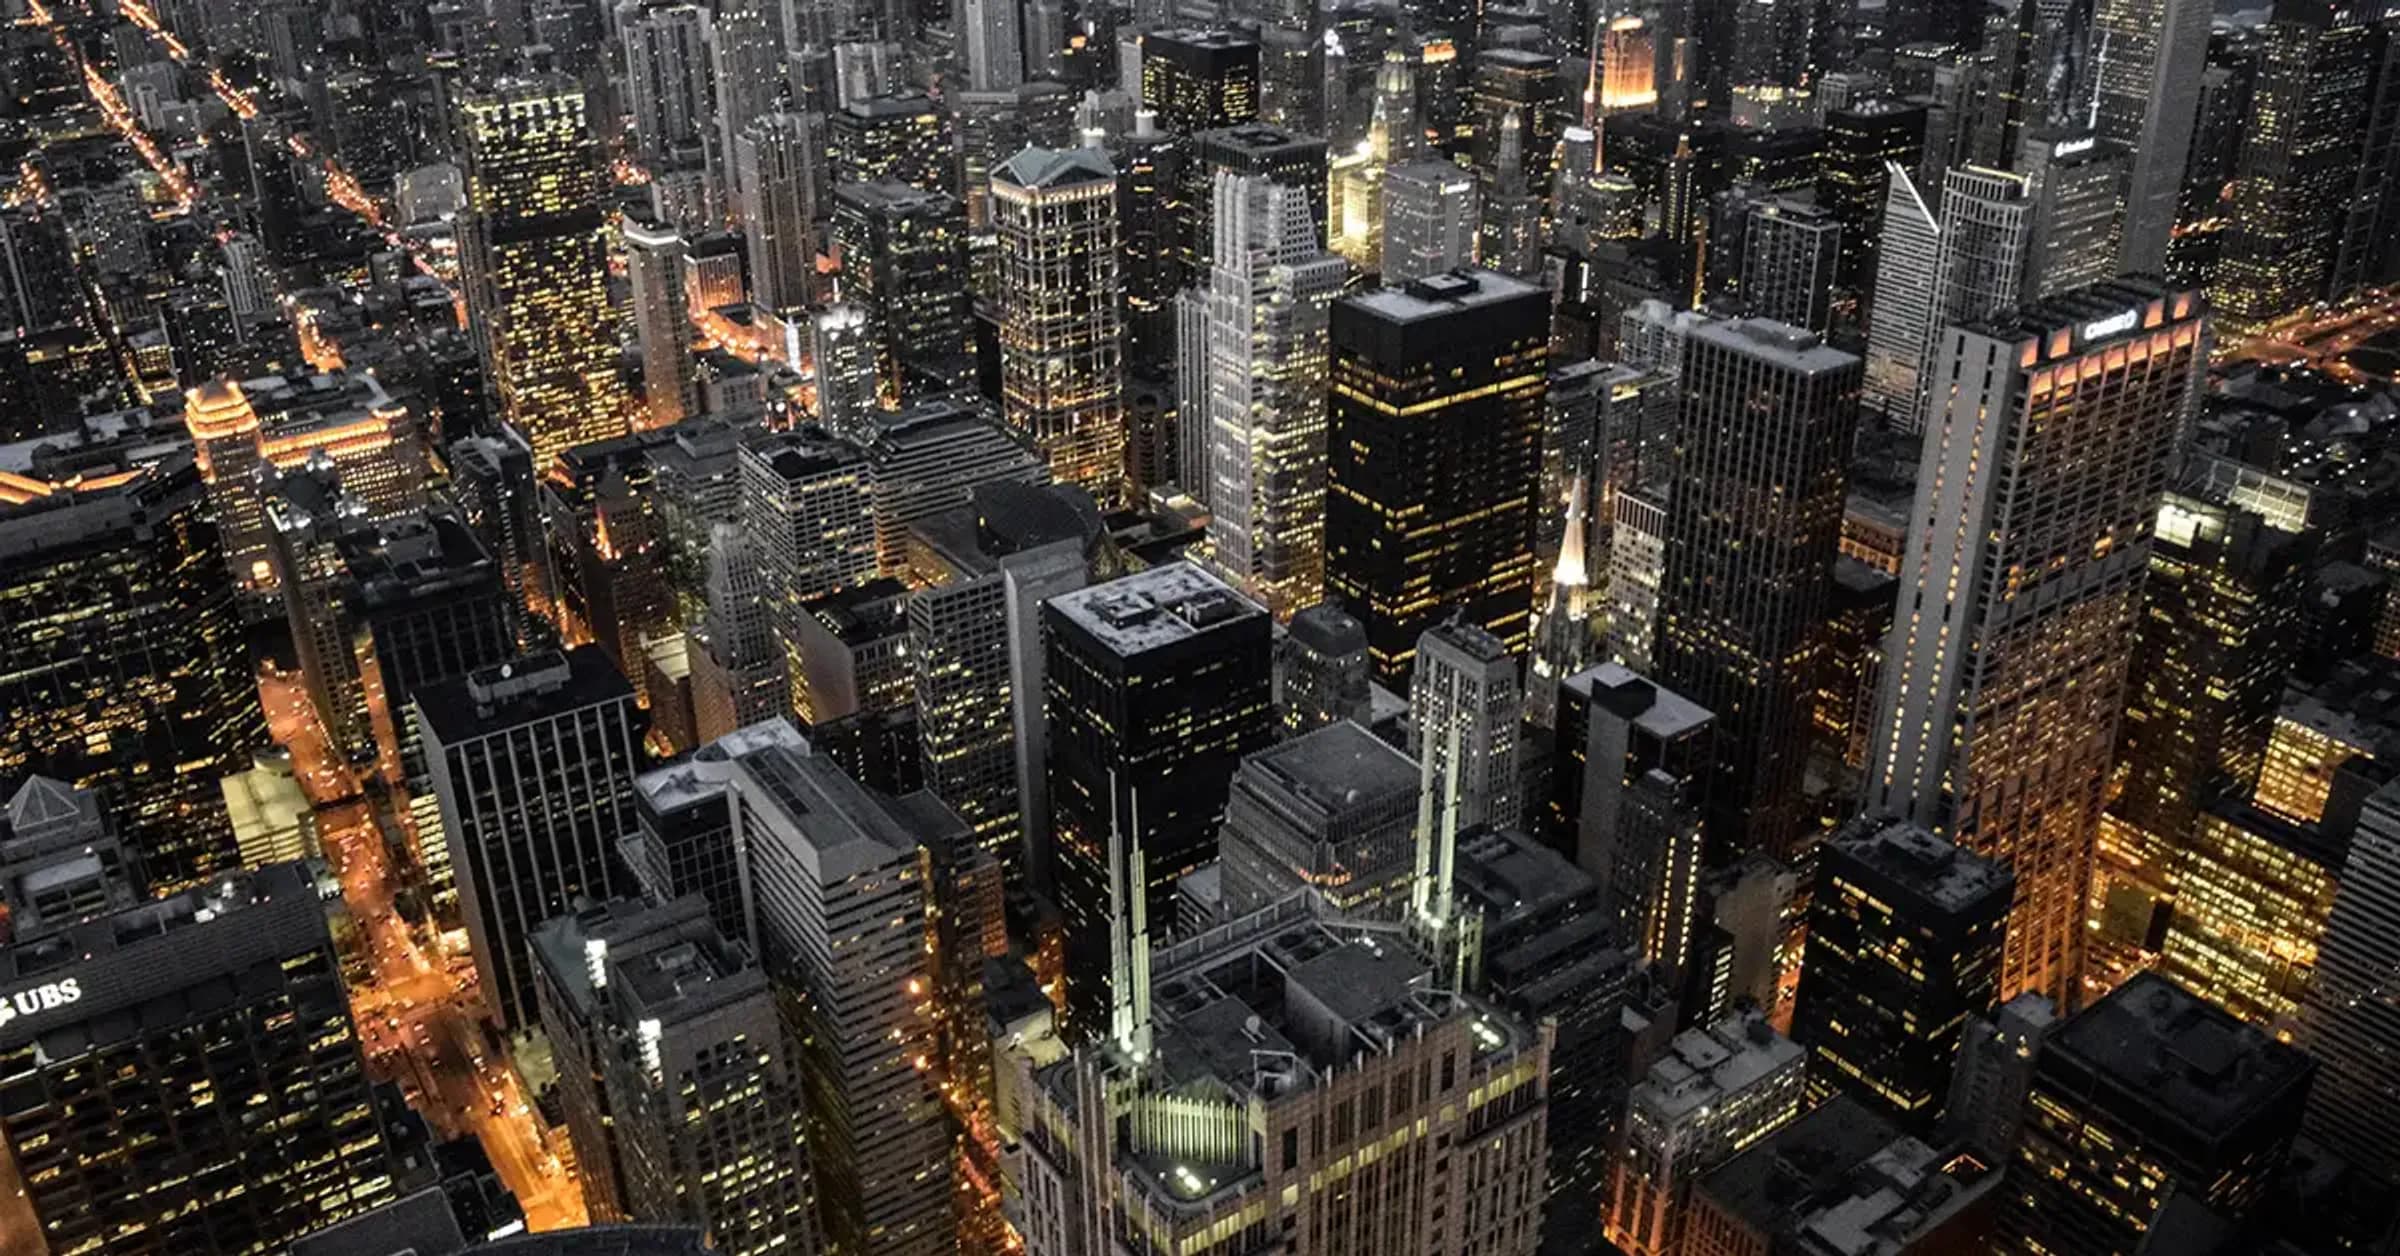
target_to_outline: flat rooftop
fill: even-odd
[[[1175,562],[1053,598],[1048,607],[1122,656],[1131,656],[1192,639],[1266,613],[1216,577],[1189,562]]]
[[[1343,719],[1248,757],[1242,771],[1262,773],[1295,796],[1327,814],[1338,814],[1364,801],[1400,795],[1415,797],[1422,776],[1415,762],[1356,724]]]
[[[1546,295],[1544,288],[1491,270],[1463,268],[1414,280],[1403,286],[1374,289],[1343,297],[1343,301],[1388,322],[1403,323],[1448,317],[1535,295]]]
[[[1908,821],[1867,819],[1854,823],[1832,837],[1830,845],[1945,912],[1963,912],[1982,904],[2004,911],[2013,891],[2014,877],[2005,864],[1972,853]]]
[[[2060,1025],[2046,1040],[2044,1060],[2054,1053],[2115,1086],[2158,1119],[2177,1122],[2205,1140],[2236,1135],[2269,1110],[2297,1101],[2314,1067],[2311,1058],[2155,973],[2142,973]]]

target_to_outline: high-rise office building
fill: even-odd
[[[2361,113],[2372,80],[2374,32],[2366,5],[2340,0],[2287,0],[2262,30],[2263,46],[2247,128],[2234,171],[2231,220],[2210,293],[2210,305],[2224,333],[2245,335],[2329,296],[2345,221],[2345,209],[2360,169]]]
[[[2206,68],[2212,9],[2196,0],[2100,0],[2092,14],[2093,39],[2106,48],[2096,67],[2094,126],[2100,136],[2124,146],[2130,155],[2122,249],[2116,270],[2123,273],[2164,274],[2169,237],[2174,226]]]
[[[1295,614],[1274,649],[1274,703],[1283,735],[1291,738],[1344,719],[1365,725],[1371,719],[1371,685],[1367,643],[1363,628],[1336,604],[1322,603]]]
[[[1355,723],[1342,720],[1248,756],[1234,774],[1219,842],[1224,910],[1230,916],[1248,915],[1304,888],[1313,888],[1337,911],[1364,918],[1398,919],[1407,905],[1422,773],[1418,765]]]
[[[1381,279],[1388,286],[1396,286],[1472,264],[1479,232],[1478,195],[1473,176],[1450,162],[1428,159],[1395,164],[1385,171],[1381,187],[1382,203]]]
[[[758,308],[789,316],[808,307],[815,294],[813,274],[818,244],[815,227],[823,203],[825,174],[820,166],[824,134],[823,116],[812,113],[775,112],[758,117],[734,141],[737,203],[750,265],[750,298]]]
[[[1331,390],[1327,434],[1326,572],[1328,596],[1364,626],[1377,679],[1394,687],[1408,676],[1421,634],[1455,611],[1520,654],[1529,643],[1536,567],[1533,550],[1547,379],[1549,297],[1538,287],[1488,271],[1462,271],[1344,298],[1333,308]]]
[[[964,837],[958,819],[929,794],[885,797],[856,782],[830,759],[782,745],[740,757],[733,776],[739,842],[747,849],[761,948],[770,973],[800,996],[795,1022],[786,1027],[800,1040],[821,1220],[829,1241],[841,1248],[923,1256],[945,1250],[951,1238],[949,1137],[932,1079],[921,1062],[932,1045],[927,946],[927,850]]]
[[[1519,766],[1519,728],[1525,705],[1520,659],[1496,635],[1471,623],[1453,621],[1432,627],[1420,637],[1410,678],[1408,746],[1411,757],[1428,766],[1428,780],[1445,783],[1443,804],[1453,810],[1458,829],[1477,826],[1518,827],[1525,813]]]
[[[1926,115],[1923,106],[1880,98],[1855,101],[1845,108],[1829,108],[1824,119],[1824,153],[1815,191],[1815,203],[1830,212],[1841,231],[1841,258],[1837,267],[1838,305],[1851,310],[1873,294],[1881,236],[1880,229],[1894,163],[1913,168],[1922,150]]]
[[[1752,317],[1765,318],[1821,334],[1829,330],[1832,297],[1842,249],[1843,229],[1831,212],[1788,199],[1776,199],[1751,208],[1741,235],[1736,297],[1741,308]]]
[[[911,595],[907,611],[913,689],[925,788],[949,806],[999,862],[1009,887],[1022,888],[1047,845],[1046,790],[1028,787],[1044,781],[1039,603],[1085,584],[1100,523],[1088,500],[1073,489],[996,484],[976,492],[972,505],[916,521],[908,531],[908,569],[923,586]]]
[[[1112,935],[1132,922],[1153,921],[1159,934],[1172,919],[1176,880],[1213,857],[1228,786],[1242,758],[1273,741],[1268,662],[1271,620],[1262,610],[1196,566],[1179,562],[1051,598],[1042,608],[1054,895],[1063,916],[1067,1021],[1073,1036],[1093,1040],[1108,1032],[1116,1006],[1133,995],[1134,975],[1112,969]]]
[[[1799,1117],[1805,1108],[1804,1050],[1768,1026],[1762,1013],[1753,1011],[1680,1033],[1631,1093],[1601,1215],[1603,1235],[1629,1256],[1672,1256],[1685,1250],[1684,1235],[1691,1213],[1691,1194],[1697,1182],[1745,1148]]]
[[[2245,1221],[2287,1161],[2315,1068],[2313,1060],[2156,975],[2143,973],[2048,1033],[2034,1066],[2024,1118],[1999,1196],[1992,1251],[2014,1256],[2062,1252],[2136,1251],[2170,1202],[2207,1207],[2225,1224]]]
[[[2068,1007],[2079,998],[2098,813],[2124,694],[2145,565],[2170,456],[2197,379],[2204,337],[2198,294],[2129,281],[2083,289],[2018,313],[1945,330],[1913,514],[1914,560],[1904,570],[1868,767],[1870,806],[1913,820],[2012,867],[2018,882],[2000,985],[2003,997],[2033,989]]]
[[[814,370],[815,420],[833,435],[851,443],[862,443],[872,431],[872,415],[880,409],[881,384],[878,378],[878,354],[872,316],[865,307],[840,302],[811,311],[806,318],[808,358]]]
[[[1940,221],[1929,312],[1919,356],[1920,388],[1915,404],[1916,420],[1902,426],[1911,431],[1923,430],[1928,421],[1935,376],[1941,365],[1939,351],[1951,326],[2016,308],[2028,286],[2029,247],[2035,211],[2030,177],[2012,171],[1969,166],[1946,172],[1939,202]]]
[[[1873,287],[1862,388],[1862,405],[1901,430],[1914,430],[1921,424],[1918,402],[1925,384],[1925,348],[1934,331],[1936,284],[1940,254],[1941,229],[1912,175],[1897,163],[1886,163],[1887,178],[1873,276]]]
[[[632,829],[633,791],[643,724],[631,687],[596,646],[553,652],[486,667],[427,687],[416,695],[414,709],[457,878],[464,917],[485,999],[503,1026],[520,1034],[537,1026],[528,941],[536,926],[571,909],[578,896],[599,900],[629,891],[616,843]]]
[[[1430,1256],[1467,1251],[1530,1256],[1540,1247],[1554,1031],[1446,987],[1442,970],[1385,935],[1363,934],[1321,917],[1303,901],[1291,900],[1168,948],[1137,952],[1158,993],[1128,1018],[1121,1042],[1044,1062],[1012,1054],[1010,1092],[1024,1097],[1007,1165],[1011,1198],[1037,1193],[1058,1203],[1025,1215],[1020,1233],[1029,1256],[1070,1256],[1105,1246],[1128,1179],[1155,1191],[1120,1216],[1170,1250],[1206,1250],[1250,1229],[1298,1256],[1370,1250],[1395,1256]],[[1189,1133],[1163,1168],[1140,1131],[1167,1128],[1163,1121]],[[1188,1086],[1226,1099],[1201,1114],[1191,1109]],[[1214,976],[1257,973],[1258,983],[1219,987]],[[1351,1113],[1312,1136],[1317,1111]]]
[[[326,915],[331,890],[308,863],[284,863],[205,879],[163,900],[132,905],[0,948],[0,1075],[10,1098],[0,1106],[0,1127],[39,1233],[26,1235],[34,1250],[270,1252],[324,1225],[392,1201],[400,1164],[377,1113]]]
[[[878,569],[870,469],[864,453],[853,446],[796,430],[745,442],[739,452],[742,493],[741,518],[752,542],[777,630],[788,650],[795,650],[803,604],[875,578]]]
[[[2297,825],[2249,804],[2226,799],[2209,804],[2171,851],[2173,900],[2155,950],[2155,970],[2243,1020],[2287,1041],[2301,1026],[2337,898],[2353,831],[2352,825]]]
[[[1800,836],[1798,804],[1810,709],[1811,660],[1828,598],[1846,492],[1845,463],[1855,423],[1861,360],[1791,326],[1758,319],[1700,324],[1684,339],[1677,463],[1667,505],[1666,551],[1654,664],[1658,680],[1716,715],[1717,770],[1710,788],[1711,848],[1788,854]]]
[[[2027,136],[2021,144],[2016,168],[2026,175],[2029,205],[2020,300],[2033,301],[2115,277],[2121,271],[2122,238],[2128,216],[2127,191],[2132,155],[2116,141],[2095,138],[2087,132],[2041,130]]]
[[[868,455],[879,570],[888,577],[912,578],[909,547],[912,529],[920,522],[972,502],[978,487],[1001,482],[1028,485],[1045,484],[1047,470],[1038,453],[980,409],[945,398],[872,415],[863,442]]]
[[[1084,488],[1105,506],[1123,498],[1127,441],[1123,396],[1123,317],[1115,171],[1104,154],[1094,150],[1027,149],[993,170],[991,193],[1000,264],[999,321],[1003,417],[1043,451],[1055,481]]]
[[[968,369],[973,349],[972,311],[968,285],[967,224],[963,206],[955,197],[890,182],[842,185],[835,189],[831,238],[841,265],[843,299],[871,311],[877,350],[877,374],[889,399],[904,403],[941,391]]]
[[[2400,1143],[2394,1140],[2389,1120],[2394,1096],[2400,1095],[2400,1051],[2400,1008],[2380,993],[2397,955],[2391,923],[2400,910],[2400,785],[2386,784],[2363,801],[2338,878],[2339,886],[2317,955],[2315,978],[2303,1012],[2299,1043],[2321,1066],[2307,1116],[2308,1135],[2365,1171],[2380,1176],[2400,1170]]]
[[[828,112],[826,150],[832,184],[893,181],[925,191],[955,195],[958,191],[956,147],[949,116],[941,103],[912,87],[871,96],[854,96]]]
[[[606,226],[600,204],[602,173],[582,89],[567,79],[510,79],[487,91],[469,92],[459,105],[469,208],[458,221],[459,249],[468,316],[500,417],[525,437],[539,470],[570,446],[617,436],[625,427],[625,399],[616,375],[616,342],[592,331],[609,323]]]
[[[1235,126],[1258,118],[1260,50],[1257,42],[1225,30],[1178,29],[1149,32],[1141,37],[1140,105],[1156,115],[1161,129],[1178,135]]]
[[[1948,1098],[1937,1133],[1938,1139],[1966,1147],[1988,1162],[2001,1165],[2015,1147],[2042,1042],[2061,1023],[2051,1003],[2038,994],[2026,993],[1969,1020],[1962,1034]]]
[[[634,9],[619,28],[624,48],[626,109],[631,118],[636,152],[646,168],[657,174],[680,165],[706,164],[708,148],[715,139],[717,104],[709,52],[714,39],[712,6],[688,3],[672,3]]]
[[[1810,1087],[1817,1099],[1843,1092],[1903,1128],[1928,1137],[1946,1101],[1965,1025],[1994,1004],[2013,880],[2004,866],[1965,851],[1910,823],[1864,818],[1835,834],[1820,849],[1792,1035],[1811,1054]]]
[[[2108,987],[2159,945],[2158,927],[2174,894],[2181,854],[2213,799],[2246,797],[2258,783],[2285,686],[2313,542],[2271,527],[2257,514],[2223,504],[2203,486],[2185,481],[2163,496],[2154,533],[2117,754],[2121,784],[2102,824],[2091,963],[2093,981]]]
[[[37,773],[97,791],[155,888],[167,891],[196,884],[239,863],[218,780],[241,770],[266,737],[256,682],[242,639],[240,614],[199,468],[188,454],[170,456],[149,467],[93,471],[59,482],[12,476],[0,488],[0,615],[13,626],[0,667],[0,778]]]
[[[657,904],[623,897],[593,904],[545,922],[529,939],[542,1025],[559,1064],[559,1093],[592,1220],[694,1225],[708,1234],[713,1250],[751,1255],[813,1248],[815,1240],[801,1075],[767,975],[742,946],[719,933],[705,899],[694,894]]]
[[[1266,177],[1269,181],[1308,192],[1320,223],[1329,221],[1330,204],[1328,146],[1325,139],[1255,122],[1199,132],[1193,139],[1188,159],[1183,162],[1181,202],[1184,224],[1180,245],[1183,272],[1196,282],[1204,271],[1213,243],[1213,202],[1215,178],[1220,171]]]
[[[1210,510],[1208,532],[1217,571],[1281,619],[1322,599],[1324,590],[1325,430],[1328,338],[1331,305],[1348,276],[1347,264],[1320,246],[1306,193],[1257,177],[1220,172],[1214,185],[1214,247],[1205,287],[1191,289],[1179,303],[1180,341],[1196,350],[1181,365],[1183,393],[1176,421],[1198,428],[1203,465],[1186,468],[1187,479],[1199,481]]]
[[[97,794],[47,777],[29,774],[9,797],[0,822],[0,909],[7,913],[0,943],[43,936],[131,907],[141,900],[142,885],[115,828],[103,817]]]
[[[1012,90],[1025,80],[1024,24],[1018,0],[965,0],[960,9],[960,34],[968,89],[978,92],[998,92]]]
[[[737,729],[790,711],[790,672],[776,629],[778,604],[750,533],[739,524],[718,524],[712,529],[705,559],[704,613],[690,640],[695,734],[702,743],[726,735]]]
[[[1680,972],[1687,958],[1698,895],[1700,807],[1713,766],[1713,714],[1617,663],[1602,663],[1567,678],[1561,685],[1546,834],[1596,885],[1602,911],[1623,945],[1672,972]]]
[[[698,387],[692,350],[693,338],[684,277],[686,249],[682,237],[673,230],[627,218],[621,226],[631,287],[632,308],[648,426],[664,428],[698,412]]]

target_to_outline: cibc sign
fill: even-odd
[[[23,988],[0,998],[0,1027],[5,1027],[20,1016],[31,1016],[68,1007],[80,1000],[82,993],[78,978],[69,977],[55,981]]]

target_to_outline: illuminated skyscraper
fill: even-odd
[[[416,694],[415,710],[450,849],[484,1000],[504,1028],[520,1034],[538,1027],[528,942],[536,926],[569,910],[579,897],[602,900],[633,889],[616,846],[634,828],[633,798],[644,722],[630,686],[598,647],[587,647],[529,656],[433,684]]]
[[[1274,650],[1274,698],[1279,721],[1285,737],[1295,737],[1337,721],[1350,720],[1365,725],[1372,717],[1366,635],[1356,620],[1329,601],[1294,614]]]
[[[2128,211],[2127,182],[2135,157],[2115,141],[2096,139],[2087,133],[2042,130],[2027,135],[2020,145],[2017,168],[2027,175],[2028,214],[2021,300],[2033,301],[2118,276]]]
[[[648,426],[667,427],[698,411],[698,394],[684,272],[686,251],[683,238],[672,230],[626,218],[622,226],[632,291],[632,304]]]
[[[1865,817],[1838,833],[1821,847],[1792,1036],[1811,1053],[1810,1086],[1818,1100],[1843,1092],[1919,1136],[1929,1135],[1946,1101],[1965,1024],[1993,1006],[2012,885],[2008,870],[1910,824]]]
[[[1211,512],[1208,528],[1216,569],[1281,619],[1322,599],[1324,587],[1325,397],[1330,307],[1348,275],[1348,265],[1319,245],[1306,193],[1254,176],[1219,173],[1214,190],[1215,249],[1205,289],[1193,289],[1181,304],[1182,340],[1200,351],[1181,371],[1199,383],[1179,409],[1178,423],[1204,425],[1206,465],[1190,472],[1205,479]]]
[[[2097,44],[2094,123],[2100,136],[2124,146],[2129,153],[2122,251],[2112,273],[2163,274],[2169,237],[2175,222],[2207,57],[2212,8],[2202,0],[2096,0],[2091,16],[2093,41]]]
[[[845,303],[825,306],[808,314],[808,355],[814,371],[815,419],[831,434],[856,444],[872,438],[874,413],[879,411],[878,355],[872,317],[863,306]]]
[[[2366,6],[2347,0],[2284,0],[2263,29],[2264,51],[2233,185],[2232,221],[2210,292],[2211,306],[2225,334],[2247,334],[2326,297],[2342,239],[2346,205],[2357,176],[2363,128],[2360,117],[2372,76],[2374,34]]]
[[[1445,160],[1425,160],[1400,163],[1385,171],[1382,186],[1381,280],[1389,287],[1466,266],[1472,263],[1479,229],[1478,194],[1472,174]]]
[[[1743,310],[1753,317],[1769,319],[1820,334],[1829,331],[1832,293],[1841,252],[1842,228],[1828,211],[1781,197],[1751,209],[1739,238],[1739,279],[1735,293]]]
[[[1940,253],[1940,228],[1913,176],[1896,162],[1887,162],[1885,192],[1873,276],[1873,288],[1862,389],[1862,405],[1895,427],[1911,431],[1919,425],[1918,402],[1924,383],[1926,344],[1933,331],[1935,289]]]
[[[1708,792],[1712,851],[1762,850],[1782,858],[1800,838],[1800,784],[1811,711],[1813,657],[1830,591],[1846,491],[1845,462],[1856,420],[1861,361],[1798,329],[1765,320],[1709,320],[1685,336],[1676,462],[1667,507],[1665,562],[1653,663],[1658,680],[1716,715],[1717,770]]]
[[[2173,853],[2174,900],[2157,952],[2156,970],[2243,1020],[2288,1041],[2302,1026],[2302,1010],[2309,1000],[2331,920],[2339,910],[2340,884],[2352,836],[2347,826],[2293,824],[2247,803],[2221,799],[2200,813]]]
[[[1420,639],[1410,680],[1410,716],[1408,746],[1411,757],[1427,765],[1428,781],[1455,782],[1455,795],[1445,795],[1460,830],[1479,825],[1518,828],[1525,811],[1519,768],[1519,726],[1525,709],[1519,659],[1498,637],[1476,625],[1454,622],[1430,628]]]
[[[1227,31],[1205,30],[1165,30],[1142,36],[1141,105],[1157,115],[1161,129],[1178,135],[1237,125],[1259,117],[1259,44]]]
[[[822,1225],[838,1249],[927,1256],[950,1250],[950,1139],[932,1077],[921,1062],[934,1043],[929,1001],[927,848],[939,848],[959,835],[959,820],[928,793],[891,798],[857,783],[829,758],[779,744],[739,758],[732,773],[738,841],[747,851],[766,968],[797,997],[786,1026],[800,1041]]]
[[[1679,1034],[1630,1094],[1621,1141],[1610,1166],[1609,1195],[1601,1207],[1602,1229],[1608,1240],[1630,1256],[1671,1256],[1684,1251],[1691,1193],[1697,1181],[1746,1147],[1799,1117],[1804,1109],[1805,1051],[1767,1025],[1762,1013],[1753,1011]]]
[[[801,1075],[768,978],[743,945],[723,937],[711,920],[708,901],[694,893],[663,903],[614,898],[552,919],[533,932],[530,944],[543,1027],[559,1063],[559,1091],[593,1220],[690,1224],[705,1230],[713,1250],[744,1256],[812,1248],[815,1240]]]
[[[1892,163],[1913,167],[1921,155],[1926,117],[1924,107],[1885,99],[1868,99],[1826,111],[1824,156],[1814,195],[1815,203],[1832,214],[1842,233],[1836,305],[1847,308],[1871,295],[1881,239],[1880,230]]]
[[[1106,507],[1123,499],[1127,440],[1123,400],[1123,316],[1115,172],[1104,154],[1091,150],[1026,149],[994,170],[991,191],[1000,262],[999,324],[1003,418],[1043,450],[1055,481],[1084,488]]]
[[[1179,562],[1051,598],[1042,608],[1047,657],[1045,677],[1053,893],[1064,920],[1067,1025],[1077,1039],[1103,1038],[1135,989],[1139,974],[1123,971],[1111,939],[1123,934],[1163,936],[1173,918],[1176,880],[1213,857],[1229,783],[1243,757],[1273,742],[1269,672],[1270,620],[1261,609],[1195,566]]]
[[[955,195],[958,190],[958,163],[950,119],[942,104],[913,87],[878,95],[850,99],[827,114],[826,158],[832,184],[894,181],[924,191]]]
[[[1868,765],[1869,806],[1911,819],[2013,869],[2018,883],[2000,986],[2004,998],[2031,989],[2069,1007],[2079,998],[2098,814],[2124,694],[2150,540],[2172,450],[2197,376],[2203,331],[2197,294],[2129,281],[2083,289],[2018,313],[1945,330],[1911,526],[1912,536]]]
[[[824,200],[822,162],[825,122],[820,114],[778,112],[760,117],[734,139],[739,216],[749,253],[752,302],[763,309],[786,316],[806,308],[812,301],[817,243],[814,224]]]
[[[968,288],[967,226],[963,208],[957,198],[888,182],[837,186],[830,234],[840,262],[843,298],[872,312],[878,362],[877,375],[889,400],[906,402],[940,391],[972,366],[972,309]]]
[[[2400,1097],[2400,1051],[2400,1009],[2384,992],[2395,961],[2400,959],[2391,922],[2400,916],[2400,784],[2387,784],[2365,799],[2339,877],[2339,887],[2318,953],[2314,984],[2305,1006],[2299,1043],[2322,1066],[2307,1117],[2308,1134],[2362,1169],[2378,1176],[2400,1171],[2400,1146],[2389,1123],[2396,1095]]]
[[[159,902],[142,903],[0,948],[0,1077],[10,1096],[0,1107],[0,1140],[8,1144],[40,1234],[22,1236],[38,1250],[112,1252],[150,1246],[159,1251],[270,1252],[319,1227],[392,1201],[401,1164],[380,1122],[327,921],[328,888],[307,863],[283,863],[212,878]]]
[[[0,621],[14,626],[0,650],[0,779],[38,773],[98,792],[153,886],[165,891],[196,884],[239,861],[218,780],[243,769],[266,736],[255,677],[243,643],[240,617],[199,470],[187,454],[148,467],[84,475],[61,483],[0,476]]]
[[[2035,1062],[2024,1121],[1999,1192],[1992,1251],[2008,1256],[2143,1250],[2171,1199],[2204,1206],[2229,1226],[2244,1222],[2286,1164],[2315,1069],[2314,1061],[2154,974],[2144,973],[2050,1032]]]
[[[1326,593],[1365,628],[1376,677],[1389,686],[1406,680],[1422,633],[1456,611],[1521,655],[1530,639],[1536,569],[1533,547],[1547,378],[1549,307],[1545,290],[1489,271],[1460,271],[1344,298],[1333,306],[1331,389],[1327,432]]]
[[[525,436],[539,471],[569,446],[617,436],[625,429],[625,400],[616,375],[617,346],[611,337],[594,333],[612,321],[607,288],[605,222],[599,202],[602,176],[582,89],[567,79],[512,79],[491,90],[468,93],[459,103],[469,206],[457,223],[467,310],[500,417]]]

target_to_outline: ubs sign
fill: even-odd
[[[0,998],[0,1027],[4,1027],[20,1016],[30,1016],[70,1006],[82,997],[79,979],[71,977],[56,981],[23,988]]]

